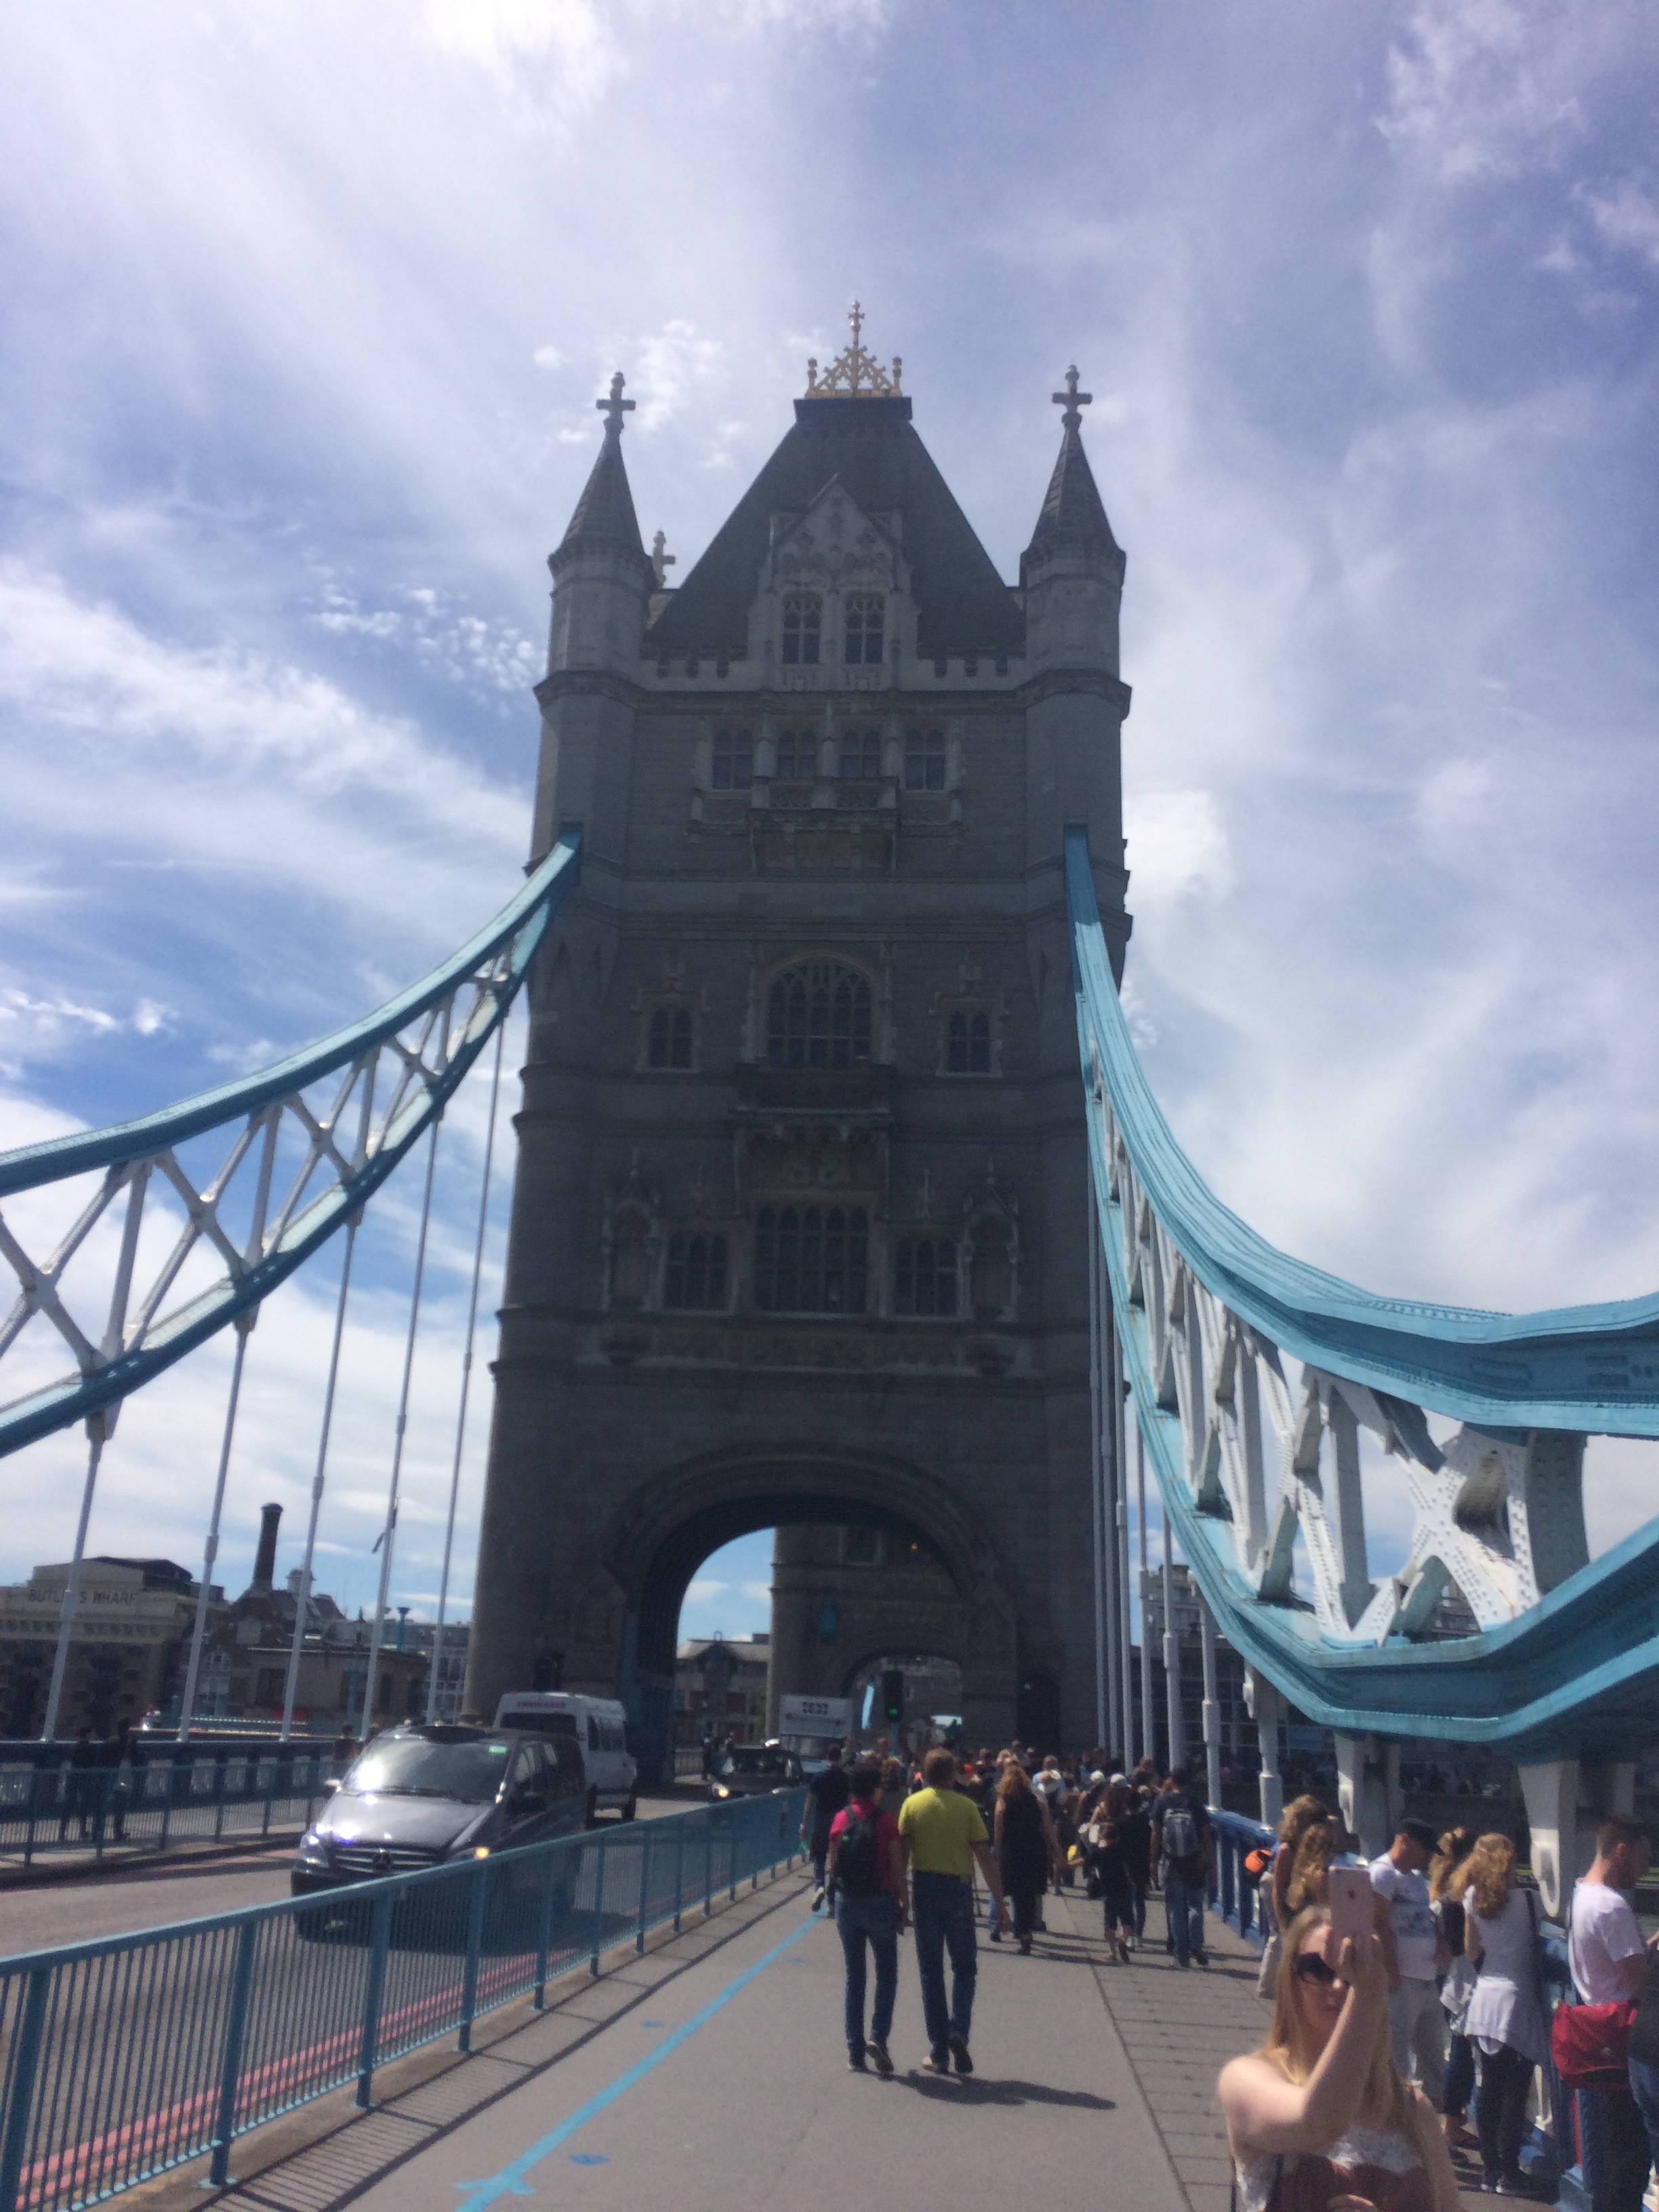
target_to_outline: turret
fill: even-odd
[[[602,447],[562,542],[548,561],[555,581],[548,672],[570,669],[605,669],[635,678],[654,572],[644,549],[621,451],[623,417],[636,404],[622,397],[624,379],[619,371],[611,380],[610,397],[594,403],[607,416]]]
[[[1119,611],[1126,563],[1111,531],[1080,437],[1081,408],[1091,402],[1091,394],[1078,392],[1078,371],[1073,366],[1066,372],[1066,390],[1053,396],[1063,410],[1060,448],[1030,545],[1020,560],[1030,663],[1033,668],[1096,668],[1116,675],[1119,665]]]

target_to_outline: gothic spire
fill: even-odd
[[[596,400],[595,406],[607,416],[602,447],[558,550],[561,555],[587,550],[622,550],[636,555],[643,564],[647,558],[620,447],[624,416],[636,404],[622,397],[625,380],[619,370],[612,378],[609,398]]]
[[[1092,395],[1078,390],[1079,372],[1073,365],[1066,370],[1065,391],[1053,394],[1053,402],[1063,408],[1060,448],[1034,532],[1021,566],[1060,552],[1097,554],[1121,562],[1123,557],[1115,540],[1080,438],[1081,407],[1091,404]]]

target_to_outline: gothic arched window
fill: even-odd
[[[725,1307],[727,1259],[726,1239],[722,1234],[675,1234],[669,1238],[665,1278],[664,1306],[671,1310],[720,1310]]]
[[[753,744],[751,733],[746,730],[720,730],[714,737],[712,760],[712,788],[718,790],[749,788],[752,779]]]
[[[756,1214],[753,1281],[753,1305],[762,1311],[815,1313],[862,1313],[866,1305],[868,1245],[868,1215],[863,1207],[763,1206]]]
[[[776,779],[782,782],[813,781],[817,775],[818,750],[817,736],[809,729],[781,731],[776,742]]]
[[[992,1069],[992,1037],[990,1016],[984,1011],[956,1010],[948,1016],[946,1047],[946,1072],[951,1073],[989,1073]]]
[[[784,599],[781,657],[786,665],[816,665],[819,662],[822,617],[822,597],[815,593],[788,593]]]
[[[882,775],[882,741],[879,731],[875,729],[853,729],[843,733],[840,744],[840,776],[846,780],[877,780]]]
[[[650,1014],[647,1039],[647,1066],[653,1070],[689,1070],[692,1064],[693,1017],[690,1008],[658,1006]]]
[[[884,622],[884,596],[877,592],[848,592],[844,600],[845,629],[845,659],[848,665],[879,665],[883,659]]]
[[[954,1316],[957,1309],[957,1247],[951,1237],[902,1239],[898,1244],[895,1289],[895,1312],[901,1316]]]
[[[945,732],[939,729],[913,729],[907,732],[905,755],[905,787],[909,791],[943,791],[945,786],[946,753]]]
[[[769,1065],[781,1068],[844,1069],[867,1063],[870,1058],[871,996],[869,981],[852,969],[830,962],[806,962],[774,980],[769,993],[767,1015],[767,1058]]]

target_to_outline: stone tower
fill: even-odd
[[[1062,879],[1063,831],[1085,823],[1117,960],[1127,935],[1121,823],[1117,612],[1124,568],[1083,449],[1075,371],[1064,392],[1061,447],[1015,588],[1002,581],[912,426],[912,400],[862,347],[856,315],[851,346],[794,404],[794,423],[677,591],[643,549],[622,454],[623,379],[613,380],[599,457],[551,565],[555,588],[533,854],[580,823],[582,879],[536,973],[466,1699],[486,1717],[504,1689],[555,1682],[624,1698],[648,1772],[667,1754],[678,1612],[689,1577],[713,1548],[751,1529],[807,1523],[884,1530],[944,1563],[956,1600],[933,1615],[961,1669],[969,1738],[1087,1741],[1093,1729],[1085,1136]]]

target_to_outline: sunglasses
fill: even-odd
[[[1318,1953],[1305,1952],[1297,1955],[1292,1965],[1292,1973],[1297,1979],[1305,1984],[1319,1987],[1329,1987],[1340,1978],[1336,1972]]]

